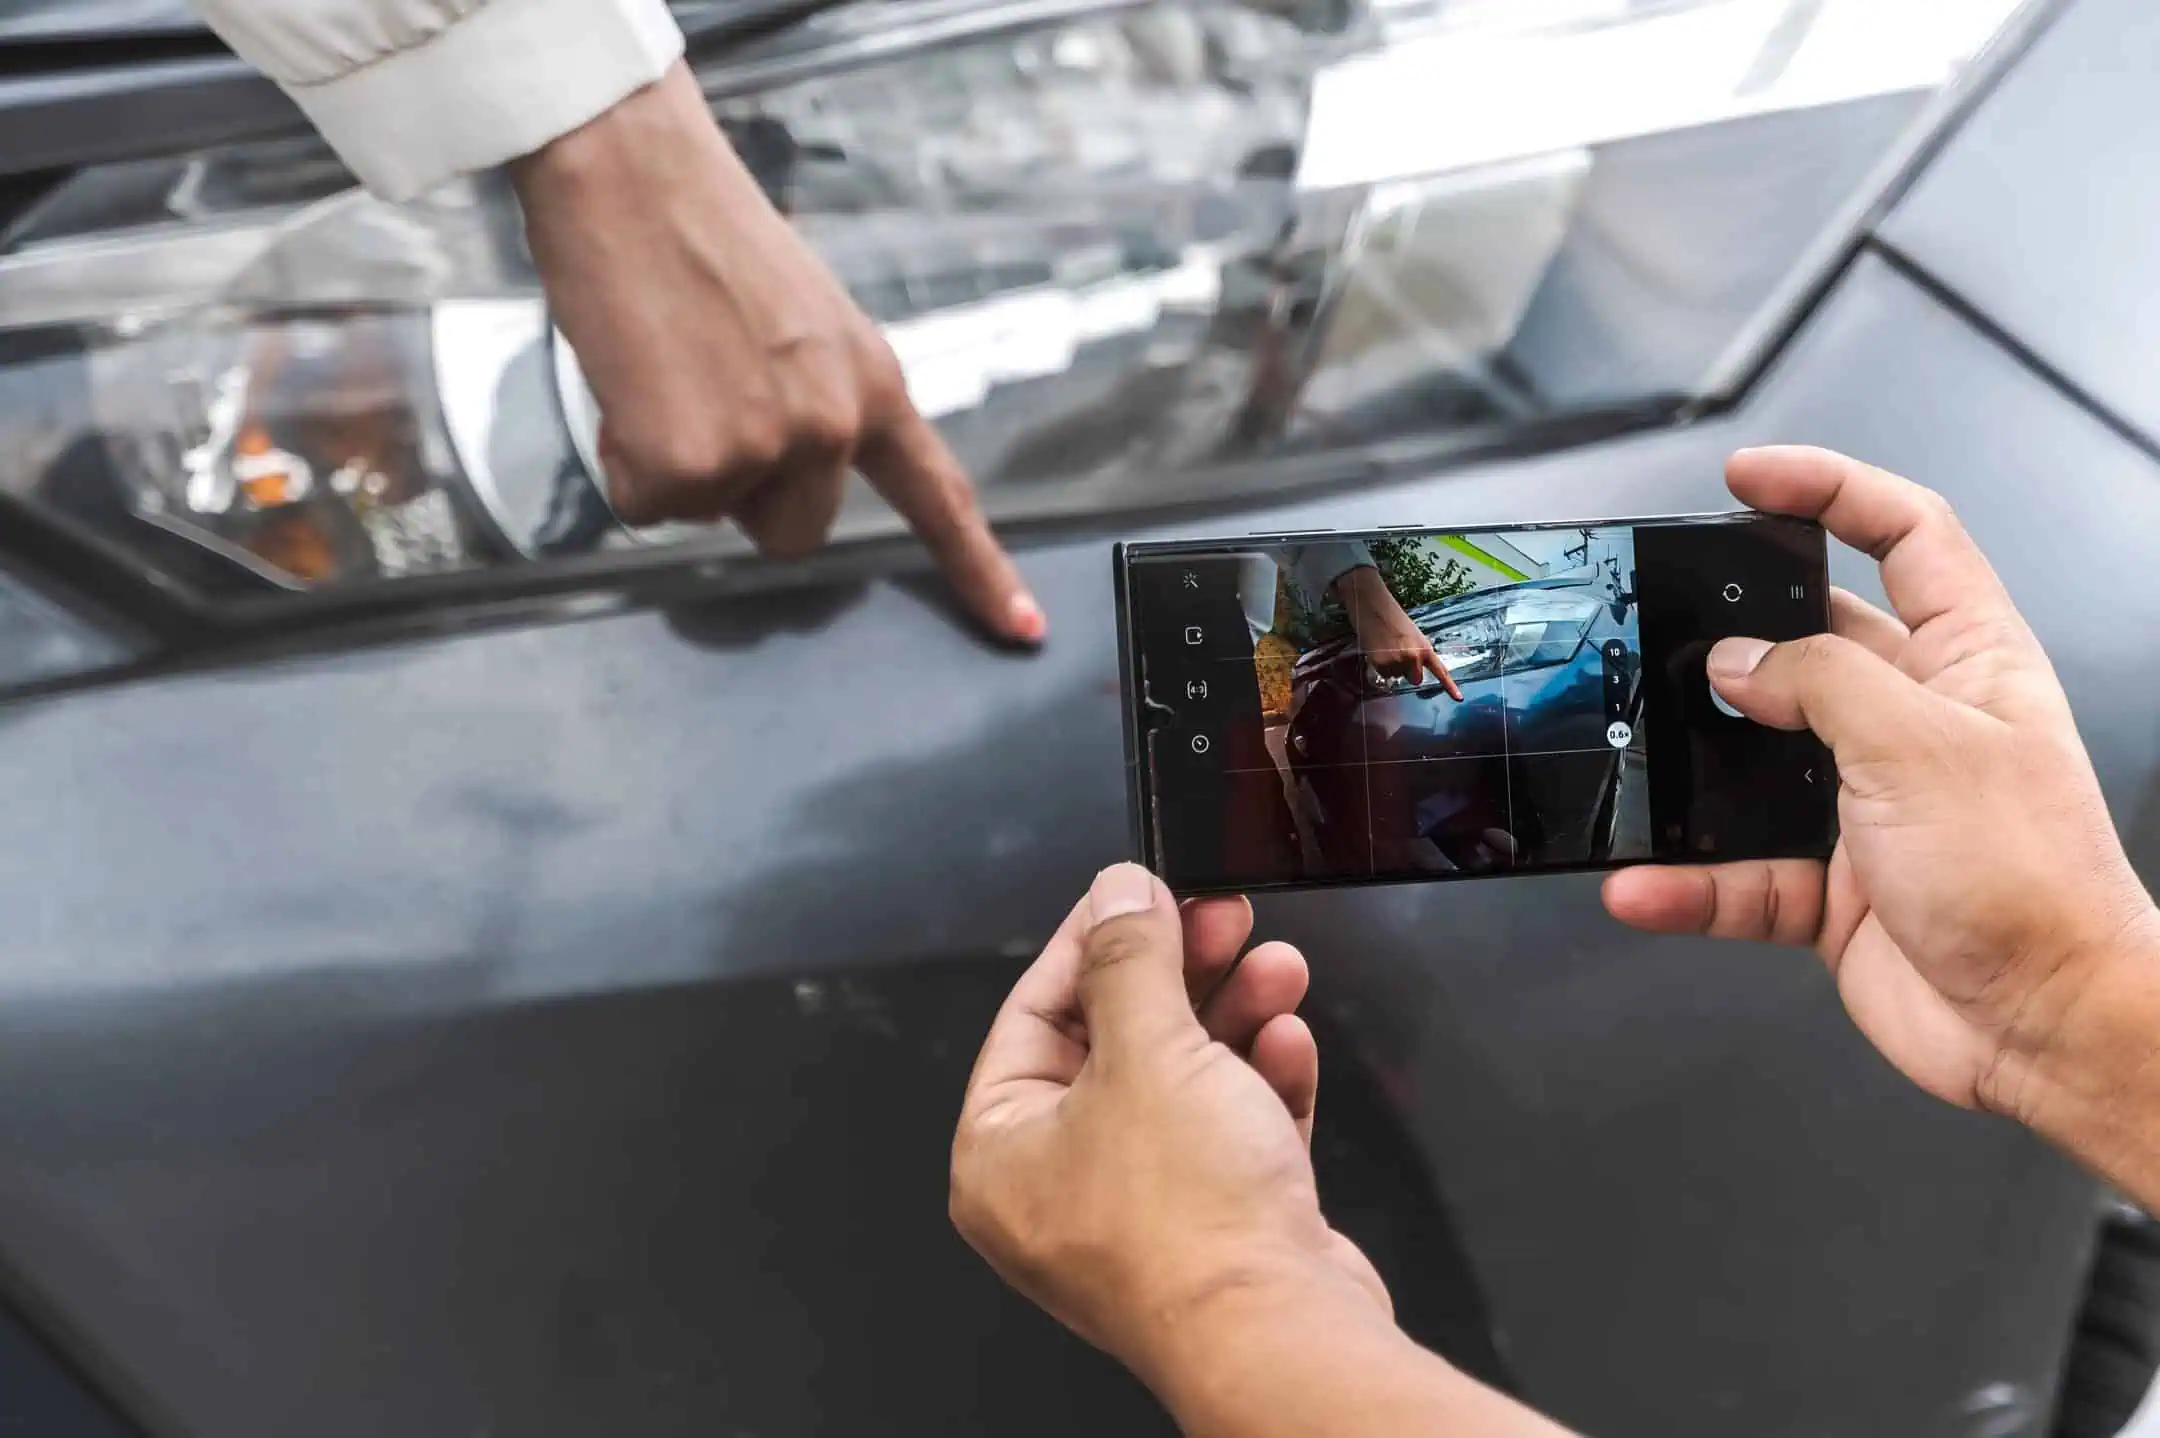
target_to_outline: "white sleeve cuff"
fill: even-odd
[[[1330,586],[1340,576],[1354,569],[1375,565],[1373,557],[1366,544],[1355,541],[1326,541],[1300,546],[1292,551],[1294,576],[1315,603],[1324,601]]]
[[[288,86],[288,92],[367,188],[390,200],[407,200],[457,176],[506,164],[592,121],[629,95],[657,81],[683,53],[683,40],[664,0],[492,0],[417,47],[391,54],[326,82]]]

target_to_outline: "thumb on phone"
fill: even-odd
[[[1866,762],[1905,756],[1921,736],[1938,733],[1959,707],[1931,691],[1863,645],[1837,634],[1821,634],[1781,644],[1753,638],[1727,638],[1713,647],[1707,663],[1708,677],[1715,690],[1750,719],[1781,730],[1810,729],[1831,748],[1843,772]]]
[[[1078,982],[1078,996],[1092,1051],[1134,1051],[1201,1031],[1185,982],[1182,926],[1178,910],[1167,888],[1148,870],[1130,863],[1115,865],[1099,874],[1089,892]]]

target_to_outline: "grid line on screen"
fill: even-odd
[[[1364,759],[1334,764],[1312,764],[1305,766],[1312,771],[1372,770],[1390,767],[1409,768],[1450,764],[1488,762],[1503,755],[1481,754],[1458,754],[1420,759]],[[1525,760],[1580,755],[1604,755],[1610,750],[1596,745],[1572,748],[1525,750],[1521,755]],[[1226,774],[1279,774],[1273,766],[1229,765],[1219,771]]]
[[[1373,877],[1379,874],[1378,853],[1378,839],[1372,795],[1372,769],[1369,726],[1359,723],[1359,731],[1361,752],[1361,767],[1365,797],[1367,876]],[[1364,664],[1367,657],[1362,634],[1352,627],[1360,667]]]
[[[1521,827],[1517,822],[1514,806],[1512,784],[1513,773],[1508,698],[1509,680],[1504,674],[1499,683],[1500,712],[1502,745],[1502,770],[1506,793],[1505,804],[1508,828],[1507,833],[1512,848],[1509,857],[1509,868],[1521,867]]]
[[[1182,676],[1227,679],[1197,725],[1257,726],[1264,752],[1224,740],[1205,764],[1256,803],[1260,784],[1276,788],[1292,849],[1265,862],[1288,864],[1290,877],[1357,879],[1427,871],[1520,872],[1532,864],[1563,864],[1586,844],[1595,848],[1605,805],[1640,804],[1640,760],[1606,739],[1614,701],[1628,701],[1596,657],[1624,648],[1640,673],[1642,641],[1633,582],[1635,525],[1587,526],[1525,526],[1454,532],[1341,536],[1376,550],[1362,562],[1377,569],[1401,613],[1377,611],[1368,595],[1322,622],[1310,567],[1300,588],[1283,591],[1272,631],[1264,629],[1246,573],[1229,563],[1268,554],[1277,566],[1276,585],[1300,582],[1282,552],[1305,545],[1303,537],[1260,537],[1194,555],[1211,563],[1206,649],[1185,650],[1172,621],[1161,631]],[[1454,708],[1422,679],[1404,685],[1397,648],[1407,614],[1467,691]],[[1255,639],[1250,650],[1216,630],[1233,579]],[[1377,655],[1385,655],[1394,684],[1370,685]],[[1249,716],[1237,692],[1256,684],[1261,707]],[[1161,590],[1172,614],[1198,612],[1176,602],[1175,581]],[[1524,794],[1514,793],[1517,757],[1526,762]],[[1215,841],[1195,833],[1197,866]],[[1364,868],[1350,863],[1359,838],[1367,845]],[[1347,752],[1345,725],[1357,727],[1357,754]],[[1476,597],[1497,590],[1516,590],[1482,605]],[[1390,839],[1389,863],[1379,862],[1382,834]],[[1588,761],[1610,757],[1613,773]],[[1333,653],[1303,663],[1331,642]],[[1577,634],[1574,649],[1552,647]],[[1183,553],[1162,563],[1193,562]]]

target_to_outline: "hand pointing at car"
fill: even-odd
[[[1045,617],[978,508],[966,473],[911,400],[900,366],[880,331],[777,210],[723,133],[686,57],[685,38],[662,0],[521,4],[510,0],[194,0],[234,50],[278,80],[371,191],[394,202],[416,198],[454,178],[507,166],[552,319],[573,348],[601,412],[600,457],[610,500],[625,523],[731,520],[765,553],[795,557],[820,547],[831,532],[851,473],[860,472],[920,538],[969,613],[1000,639],[1033,645],[1046,637]]]
[[[677,63],[660,81],[512,166],[533,252],[558,323],[574,348],[602,411],[601,457],[614,507],[630,523],[732,520],[766,553],[797,557],[820,547],[832,529],[851,469],[860,471],[920,537],[970,613],[1001,639],[1033,644],[1046,636],[1045,617],[980,511],[968,478],[933,426],[914,408],[896,357],[879,331],[769,201],[721,133],[690,70]]]
[[[1400,679],[1414,686],[1424,683],[1427,673],[1455,702],[1462,702],[1463,694],[1427,636],[1391,592],[1378,568],[1368,565],[1353,569],[1336,578],[1334,587],[1345,608],[1367,663],[1385,679]]]

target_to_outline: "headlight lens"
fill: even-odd
[[[889,336],[920,407],[939,421],[999,518],[1100,512],[1336,477],[1348,464],[1520,437],[1584,414],[1667,416],[1706,396],[1800,259],[1851,204],[1942,87],[2014,13],[2004,0],[1431,0],[1251,5],[1171,0],[1072,10],[935,0],[863,1],[701,69],[714,105],[757,174]],[[594,461],[592,398],[546,316],[508,191],[487,179],[400,209],[355,193],[318,145],[290,144],[80,173],[0,236],[0,484],[213,593],[354,583],[662,542],[735,543],[700,530],[625,531],[607,511]],[[1465,664],[1509,663],[1523,625],[1453,638]],[[864,491],[843,508],[842,533],[871,534],[895,523]]]
[[[93,403],[112,463],[143,520],[181,525],[271,579],[315,583],[433,571],[468,563],[479,551],[449,496],[454,472],[447,442],[425,401],[431,393],[426,325],[408,314],[349,313],[332,316],[294,315],[160,325],[134,340],[95,345],[90,352]]]
[[[1458,683],[1479,681],[1567,663],[1575,656],[1602,607],[1598,600],[1585,594],[1548,591],[1531,591],[1436,628],[1421,614],[1437,655]],[[1374,686],[1385,692],[1404,692],[1419,687],[1412,682],[1380,678]]]

